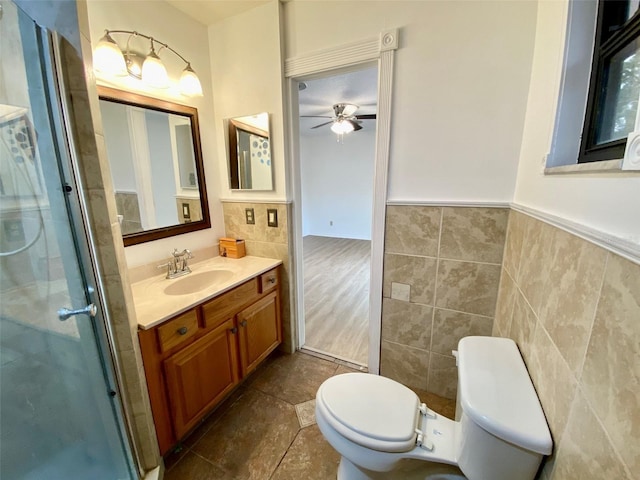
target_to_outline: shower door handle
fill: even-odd
[[[93,318],[97,312],[97,308],[95,304],[91,303],[85,307],[73,310],[72,309],[62,308],[57,312],[60,320],[63,321],[67,320],[69,317],[74,316],[80,314],[84,314],[88,315]]]

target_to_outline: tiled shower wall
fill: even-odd
[[[455,398],[457,387],[457,372],[452,350],[456,349],[458,340],[467,335],[491,335],[509,212],[508,208],[418,206],[391,206],[387,206],[383,287],[381,374],[399,381],[408,386],[432,392],[448,398]],[[406,297],[407,284],[410,292]]]
[[[280,259],[283,263],[280,277],[283,336],[282,350],[289,353],[293,353],[295,349],[294,330],[290,309],[290,292],[291,264],[289,256],[289,204],[255,203],[233,202],[223,202],[224,219],[226,236],[245,240],[246,254],[254,256]],[[270,227],[267,223],[267,209],[277,209],[277,227]],[[246,224],[245,209],[254,209],[255,224]]]
[[[640,467],[640,335],[640,266],[573,235],[517,211],[511,211],[493,335],[512,337],[520,348],[546,415],[554,441],[554,454],[546,463],[541,478],[546,479],[629,479],[636,478]]]

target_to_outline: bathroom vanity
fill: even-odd
[[[161,454],[165,454],[193,428],[280,344],[282,339],[279,282],[279,260],[251,257],[236,259],[218,257],[192,266],[192,273],[173,281],[159,276],[132,285],[139,325],[139,336],[153,415]]]

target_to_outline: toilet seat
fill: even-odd
[[[364,447],[384,452],[406,452],[416,448],[416,428],[420,414],[419,408],[420,402],[416,394],[405,386],[385,377],[362,373],[349,373],[332,377],[324,382],[318,391],[315,406],[328,424],[347,439]]]

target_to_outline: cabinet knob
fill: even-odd
[[[273,277],[269,277],[268,280],[269,283],[274,284],[276,283],[276,278],[274,275]]]
[[[177,332],[179,335],[183,335],[187,334],[188,330],[188,328],[186,327],[182,327],[178,329]]]
[[[247,323],[247,321],[245,320],[241,320],[239,323],[241,327],[246,327]]]
[[[234,335],[236,334],[238,330],[237,327],[234,326],[234,327],[230,329],[231,334],[235,334]]]

